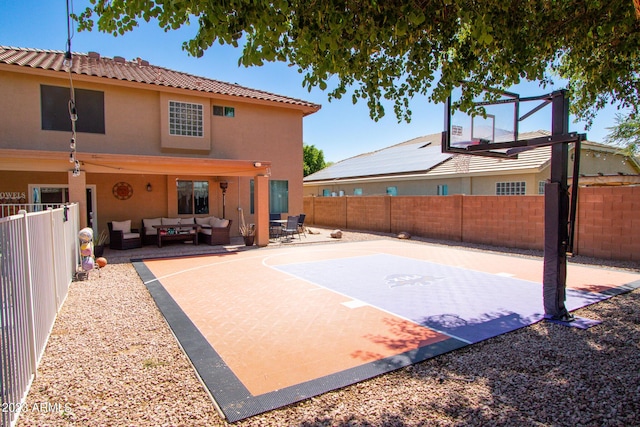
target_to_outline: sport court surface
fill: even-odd
[[[399,241],[372,241],[243,251],[203,256],[135,261],[134,265],[200,376],[228,421],[233,422],[406,366],[535,323],[543,318],[542,291],[542,260],[532,259]],[[640,286],[640,275],[621,271],[568,265],[566,308],[574,310]]]

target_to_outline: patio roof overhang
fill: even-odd
[[[246,176],[269,175],[272,162],[263,160],[239,160],[185,157],[88,153],[78,152],[76,157],[80,162],[81,170],[90,173],[111,173],[154,174],[163,175],[172,174],[200,176]],[[0,149],[0,170],[22,171],[57,172],[66,172],[74,168],[69,162],[67,153],[58,151],[48,151],[5,149]]]

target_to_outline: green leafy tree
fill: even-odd
[[[322,169],[326,167],[327,165],[324,159],[324,155],[322,150],[318,149],[313,145],[306,145],[306,143],[303,147],[303,174],[305,177]]]
[[[624,154],[631,157],[640,155],[640,116],[635,116],[631,115],[625,116],[617,113],[616,118],[616,126],[608,128],[611,132],[607,136],[605,140],[607,143],[621,147]]]
[[[430,102],[443,103],[452,89],[465,82],[460,108],[467,111],[483,87],[507,88],[525,79],[546,84],[558,76],[567,80],[574,115],[590,124],[598,110],[609,104],[639,111],[640,21],[636,16],[632,0],[541,0],[519,1],[489,0],[390,0],[380,1],[330,0],[318,1],[298,0],[160,1],[91,0],[92,6],[77,17],[80,29],[91,29],[96,21],[99,30],[116,35],[135,29],[139,20],[155,20],[165,31],[195,24],[198,30],[194,38],[185,42],[183,48],[198,58],[214,43],[244,46],[238,63],[247,66],[261,65],[266,61],[282,61],[298,67],[303,76],[303,87],[329,89],[329,100],[351,93],[353,101],[365,100],[375,121],[384,115],[383,100],[391,100],[398,120],[411,120],[410,101],[415,95],[427,95]]]

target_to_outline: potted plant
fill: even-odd
[[[255,224],[246,224],[245,222],[244,215],[242,210],[240,210],[241,214],[241,223],[239,227],[239,231],[243,238],[246,246],[253,246],[254,242],[255,234]]]
[[[108,237],[108,235],[107,230],[103,229],[97,238],[94,245],[94,256],[99,257],[103,256],[104,248],[104,246]]]

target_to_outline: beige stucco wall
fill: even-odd
[[[634,169],[629,161],[623,156],[619,154],[598,153],[591,151],[582,152],[580,163],[580,171],[584,174],[594,175],[600,173],[606,175],[614,175],[619,173],[630,174],[636,174],[639,172]],[[574,167],[571,162],[570,168]]]
[[[220,105],[235,107],[235,118],[230,118],[217,116],[213,116],[212,125],[213,150],[220,158],[239,158],[251,160],[271,160],[271,180],[287,180],[289,188],[289,212],[283,214],[296,215],[303,212],[302,203],[303,192],[302,183],[302,169],[303,159],[302,140],[303,130],[301,113],[294,110],[271,108],[258,105],[248,108],[240,103],[226,102]],[[249,191],[251,178],[241,177],[235,186],[231,185],[229,191],[239,190],[238,198],[247,222],[256,222],[250,211]],[[230,121],[236,124],[232,127],[228,126]]]
[[[53,149],[47,146],[47,141],[42,134],[41,128],[39,80],[32,76],[20,76],[21,78],[12,73],[0,71],[0,98],[5,102],[0,102],[0,116],[2,120],[0,128],[0,143],[3,148],[25,148],[26,142],[34,149]],[[44,79],[42,83],[53,84],[59,80]],[[67,134],[67,149],[69,140]]]
[[[62,184],[66,185],[67,181],[67,176],[66,172],[33,172],[25,173],[21,172],[5,171],[0,170],[0,193],[9,193],[16,192],[20,193],[24,192],[26,196],[25,202],[28,202],[29,198],[28,189],[29,184]]]
[[[472,177],[472,195],[496,195],[496,183],[501,182],[525,182],[526,195],[531,195],[538,194],[537,190],[538,188],[538,183],[536,179],[536,174],[504,174],[506,175],[494,176]]]
[[[357,183],[339,183],[328,185],[304,185],[304,196],[323,196],[323,189],[328,189],[332,192],[338,193],[342,190],[346,196],[354,196],[354,189],[362,189],[362,195],[370,196],[375,195],[387,195],[387,187],[396,186],[398,190],[398,195],[437,195],[437,185],[442,183],[451,182],[457,183],[459,181],[454,179],[442,180],[436,180],[415,179],[411,180],[399,180],[379,181],[369,182],[365,181]]]

